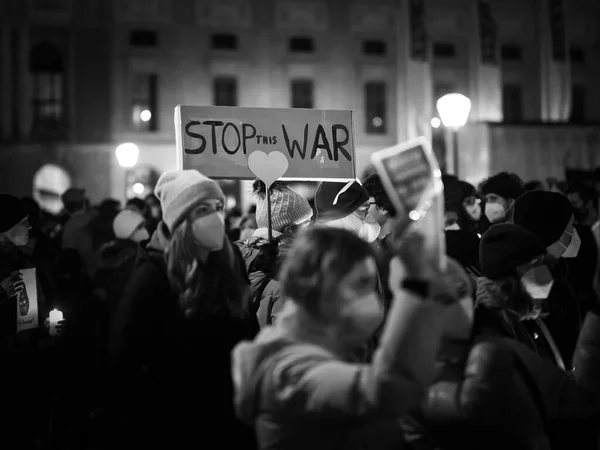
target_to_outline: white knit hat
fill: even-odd
[[[306,222],[312,218],[313,211],[310,205],[306,199],[292,189],[284,185],[279,185],[271,188],[270,192],[272,229],[279,232],[283,232],[288,227]],[[266,194],[258,197],[256,208],[256,221],[259,228],[268,228],[268,215]]]
[[[174,170],[163,174],[159,179],[155,188],[155,194],[160,201],[163,212],[163,221],[172,233],[177,226],[194,207],[203,201],[210,199],[217,199],[225,203],[225,197],[218,183],[202,174],[196,170]]]
[[[133,233],[144,221],[144,217],[140,214],[134,211],[128,210],[123,210],[118,214],[113,221],[113,230],[117,238],[122,239],[126,239],[130,238]]]

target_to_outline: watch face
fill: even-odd
[[[25,291],[23,291],[19,296],[19,308],[20,314],[21,316],[25,316],[29,313],[30,305],[28,297]]]

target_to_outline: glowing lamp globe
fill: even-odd
[[[456,93],[453,93],[442,96],[437,102],[437,108],[441,121],[445,127],[454,128],[459,128],[465,125],[467,121],[471,108],[471,102],[469,98],[461,94]]]
[[[117,160],[120,166],[124,168],[131,168],[135,166],[138,160],[139,154],[139,149],[137,145],[133,143],[123,143],[117,147],[115,152]]]

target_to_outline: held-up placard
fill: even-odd
[[[35,267],[30,269],[21,269],[20,272],[25,289],[19,294],[14,297],[18,303],[17,308],[17,332],[37,328],[39,327],[38,310],[38,301],[37,290],[36,271]]]
[[[424,136],[377,152],[372,155],[372,161],[380,177],[390,199],[396,210],[396,216],[405,229],[417,222],[419,227],[425,236],[427,251],[440,262],[440,268],[445,268],[445,251],[443,186],[439,166],[428,140]]]
[[[219,179],[254,179],[256,174],[249,167],[249,157],[254,152],[262,151],[261,159],[278,168],[282,167],[279,154],[276,158],[268,157],[273,152],[280,152],[289,163],[281,180],[355,180],[355,152],[351,111],[334,111],[297,109],[185,106],[179,105],[175,109],[176,142],[179,168],[198,170],[208,177]]]

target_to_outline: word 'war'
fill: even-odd
[[[215,120],[208,120],[204,121],[192,120],[185,125],[185,132],[188,137],[200,140],[196,148],[185,148],[184,153],[192,155],[198,155],[206,151],[209,145],[214,155],[218,154],[219,149],[230,155],[235,155],[241,150],[245,156],[250,145],[281,145],[277,136],[257,134],[256,126],[248,123],[240,124]],[[319,149],[327,152],[328,158],[332,161],[338,161],[341,154],[348,162],[352,160],[351,153],[345,147],[350,142],[350,133],[346,125],[336,124],[331,125],[329,134],[321,123],[311,130],[308,123],[304,126],[301,140],[293,138],[285,124],[281,125],[284,143],[290,158],[294,159],[296,153],[301,160],[314,159],[320,154]]]

